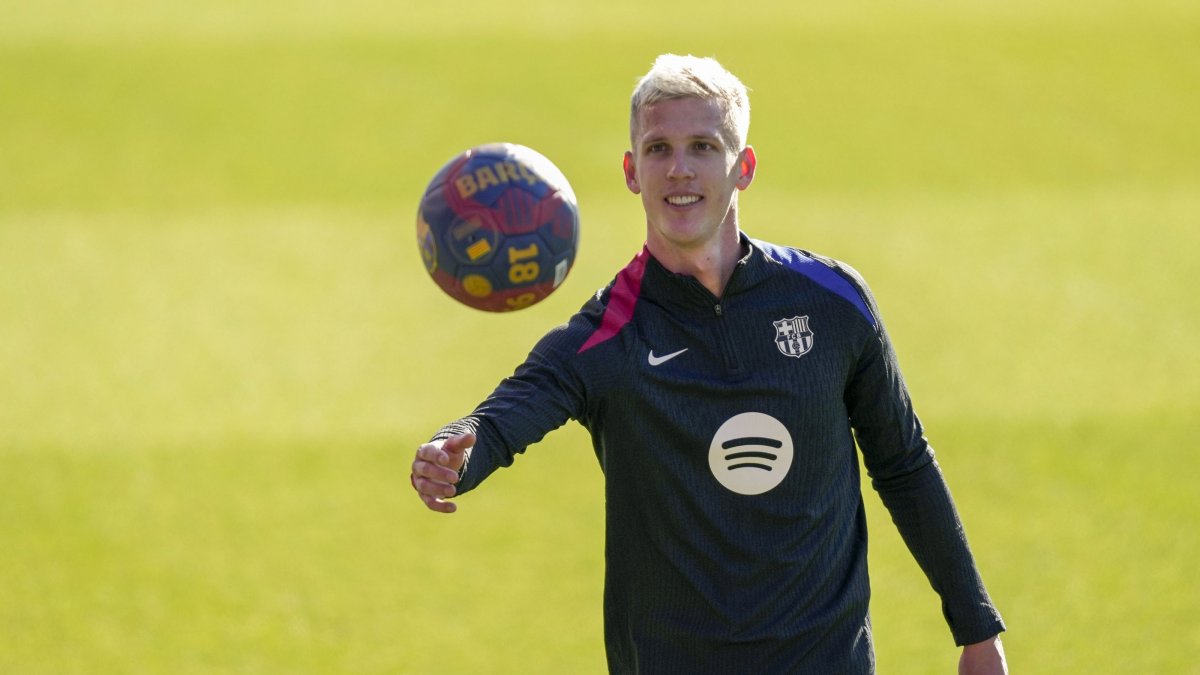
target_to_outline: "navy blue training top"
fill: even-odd
[[[873,298],[861,277],[847,265],[807,252],[742,237],[745,250],[720,299],[692,277],[670,273],[644,250],[564,325],[549,332],[516,370],[472,414],[441,429],[435,439],[470,430],[478,435],[458,488],[464,493],[570,418],[588,428],[605,477],[606,513],[605,642],[612,673],[869,673],[875,670],[868,608],[867,535],[855,440],[869,475],[911,551],[942,600],[942,609],[958,645],[986,640],[1005,628],[979,576],[954,505],[913,407]]]

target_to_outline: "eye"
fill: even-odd
[[[665,143],[658,142],[650,144],[646,148],[646,153],[656,153],[665,151],[667,147]]]
[[[711,143],[707,141],[697,141],[694,145],[695,149],[701,151],[709,151],[715,149],[715,146]]]

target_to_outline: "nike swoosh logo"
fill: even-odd
[[[657,366],[688,351],[689,349],[685,348],[678,351],[668,354],[660,356],[656,356],[652,349],[648,355],[648,362],[650,366]]]

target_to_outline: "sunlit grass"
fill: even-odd
[[[0,542],[0,673],[155,672],[601,672],[602,479],[585,433],[575,425],[554,433],[443,518],[424,511],[406,483],[412,447],[482,398],[545,330],[562,321],[641,247],[641,210],[620,179],[628,89],[657,52],[716,54],[752,85],[760,173],[740,204],[748,233],[846,259],[871,281],[992,594],[1010,623],[1009,657],[1020,672],[1188,673],[1200,643],[1190,562],[1200,556],[1193,491],[1200,377],[1193,354],[1200,306],[1189,284],[1200,247],[1200,128],[1191,120],[1200,105],[1200,24],[1192,4],[1028,3],[753,5],[744,15],[664,33],[641,5],[545,3],[524,13],[432,4],[386,12],[362,2],[170,5],[133,1],[6,6],[0,29]],[[549,155],[571,178],[583,212],[582,255],[562,290],[519,315],[488,315],[455,305],[426,279],[411,226],[421,188],[441,163],[466,146],[493,140],[520,141]],[[875,630],[882,673],[952,672],[955,653],[935,597],[869,491]]]

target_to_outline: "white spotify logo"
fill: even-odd
[[[789,432],[781,422],[766,414],[750,412],[737,415],[725,422],[717,431],[711,443],[709,455],[709,463],[712,473],[723,486],[734,492],[745,495],[757,495],[768,491],[780,484],[788,472],[793,461],[793,444]]]

